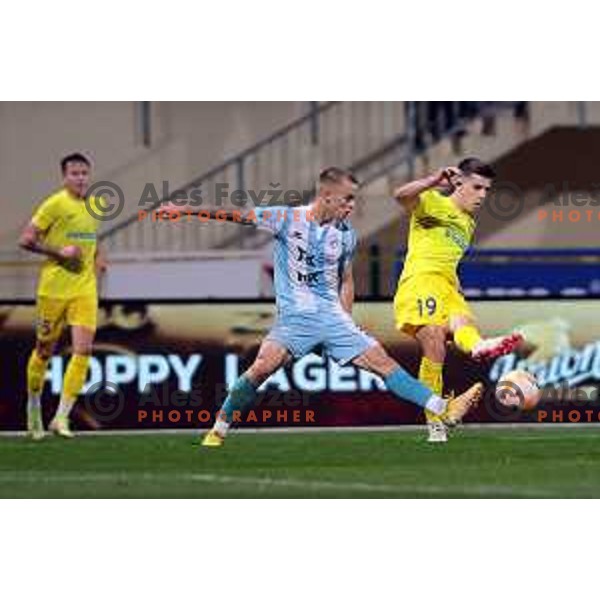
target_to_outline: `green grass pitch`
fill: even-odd
[[[466,429],[455,434],[448,446],[431,446],[425,443],[423,431],[390,431],[232,434],[222,449],[200,448],[195,434],[167,434],[82,436],[75,440],[47,439],[37,443],[24,438],[0,437],[0,497],[12,498],[39,497],[105,498],[112,497],[280,498],[287,497],[443,497],[492,498],[600,497],[600,428],[564,428],[551,429]]]

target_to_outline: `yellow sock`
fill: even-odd
[[[81,390],[84,384],[86,379],[90,356],[74,354],[71,358],[64,377],[63,386],[59,407],[57,412],[57,416],[62,417],[68,416],[76,400],[77,396]]]
[[[470,354],[477,343],[482,340],[482,338],[477,328],[472,325],[464,325],[456,330],[454,334],[454,341],[460,350],[465,353]]]
[[[33,400],[35,404],[39,404],[39,400],[43,389],[45,372],[47,367],[48,359],[45,359],[39,356],[36,350],[34,349],[30,356],[27,367],[27,384],[28,396],[31,403]]]
[[[419,380],[428,387],[436,394],[441,396],[443,389],[443,380],[442,375],[443,367],[443,363],[436,363],[424,356],[421,360],[419,372]],[[427,410],[425,410],[426,418],[428,422],[439,421],[441,417]]]

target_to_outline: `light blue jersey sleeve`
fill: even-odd
[[[341,272],[343,273],[352,262],[357,248],[357,238],[355,230],[351,226],[344,231],[343,251],[341,259]]]
[[[287,218],[289,218],[289,208],[284,206],[277,206],[273,207],[258,207],[253,210],[256,217],[256,228],[269,231],[276,236],[280,233]]]

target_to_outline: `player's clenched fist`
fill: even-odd
[[[81,258],[82,256],[81,248],[80,247],[72,245],[62,247],[59,252],[60,260],[61,264],[68,270],[76,272],[81,268],[82,264]]]
[[[455,167],[450,166],[440,169],[434,173],[435,186],[451,184],[455,186],[456,178],[460,175],[460,171]]]

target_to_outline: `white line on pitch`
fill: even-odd
[[[509,486],[479,485],[465,485],[457,486],[397,484],[392,485],[363,482],[346,482],[284,478],[232,476],[207,473],[180,473],[166,474],[144,473],[89,473],[29,472],[0,472],[0,484],[17,484],[29,483],[38,485],[45,483],[131,483],[136,482],[161,483],[166,484],[175,481],[230,486],[242,486],[256,488],[260,491],[269,488],[289,488],[302,490],[374,493],[384,494],[452,495],[481,496],[488,497],[505,496],[529,498],[554,497],[561,494],[561,490],[553,490],[549,488],[525,488],[521,489]]]
[[[383,432],[412,433],[425,430],[425,425],[412,425],[354,426],[306,427],[287,427],[245,428],[232,430],[233,435],[245,434],[304,434],[308,433]],[[596,423],[470,423],[462,425],[459,430],[471,431],[536,430],[583,429],[594,429],[600,427],[600,422]],[[208,429],[125,429],[76,431],[76,436],[126,436],[149,435],[196,435],[204,433]],[[0,437],[26,437],[26,431],[0,431]]]

